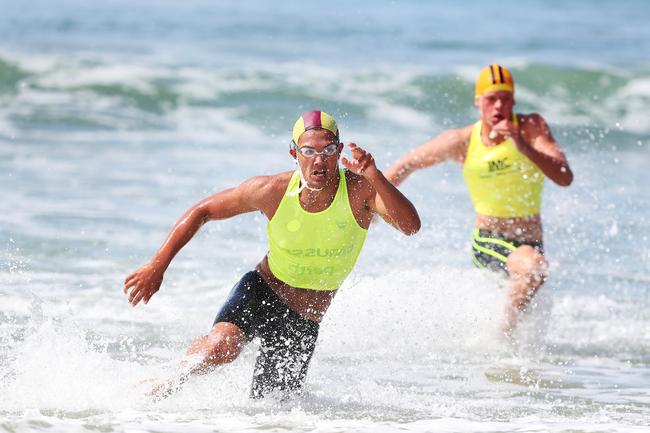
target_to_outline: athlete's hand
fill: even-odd
[[[131,304],[135,307],[142,299],[146,305],[149,300],[159,289],[162,283],[164,271],[161,267],[152,263],[148,263],[128,276],[125,280],[123,291],[126,295],[131,288],[128,299]]]
[[[366,177],[374,175],[378,170],[374,159],[372,155],[363,149],[359,147],[354,143],[349,143],[348,146],[352,156],[352,160],[347,159],[344,155],[341,159],[341,162],[346,168],[354,173]]]
[[[518,137],[520,133],[519,126],[517,125],[509,119],[504,119],[495,124],[492,128],[490,134],[490,138],[494,138],[495,134],[502,137],[507,138],[514,138]]]
[[[522,136],[520,127],[511,120],[509,119],[505,119],[500,121],[492,127],[489,138],[494,139],[501,136],[504,139],[511,138],[514,142],[518,150],[523,153],[530,147],[523,138]]]

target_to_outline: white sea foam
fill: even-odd
[[[169,377],[200,321],[208,306],[185,312],[193,319],[179,328],[182,311],[196,304],[173,293],[180,305],[161,302],[133,310],[113,296],[87,309],[78,299],[62,310],[47,300],[33,303],[24,338],[9,341],[8,364],[3,365],[1,387],[5,413],[45,421],[56,411],[71,423],[80,416],[86,425],[98,423],[110,412],[111,424],[126,429],[134,422],[145,427],[155,422],[168,426],[205,428],[208,418],[222,423],[225,418],[253,429],[274,424],[283,430],[341,423],[353,430],[367,424],[415,429],[447,424],[471,431],[472,422],[491,423],[482,418],[509,412],[509,426],[529,425],[531,411],[548,414],[544,424],[577,425],[583,416],[588,426],[589,408],[576,406],[570,420],[556,413],[557,406],[578,397],[617,404],[623,399],[642,402],[632,392],[636,372],[628,368],[630,378],[610,373],[624,365],[611,358],[599,361],[582,354],[582,343],[592,344],[592,322],[610,322],[610,330],[601,329],[605,335],[641,335],[611,326],[612,307],[618,305],[606,299],[560,297],[550,309],[551,329],[545,353],[511,354],[513,349],[496,337],[495,325],[503,300],[498,281],[486,284],[478,271],[443,269],[392,271],[380,278],[357,277],[343,288],[322,327],[320,344],[312,363],[306,395],[293,403],[251,402],[247,397],[255,346],[248,347],[238,361],[208,375],[192,379],[181,392],[160,403],[152,403],[143,394],[151,384],[147,379]],[[555,334],[562,323],[579,323],[591,315],[594,321],[565,331],[570,342]],[[626,383],[623,395],[602,393],[609,385]],[[601,385],[589,390],[576,384],[598,377]],[[121,323],[127,319],[131,326],[91,326],[94,321]],[[599,425],[619,418],[611,412],[603,417]],[[539,356],[559,358],[551,365]],[[98,293],[86,293],[87,299],[102,298]],[[599,341],[608,347],[607,336]],[[481,394],[490,388],[487,399]],[[637,339],[634,344],[647,344]]]

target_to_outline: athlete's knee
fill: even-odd
[[[245,334],[236,325],[226,322],[221,322],[214,325],[208,335],[197,338],[190,347],[188,351],[191,354],[202,354],[206,363],[212,365],[219,365],[232,362],[237,358],[246,342]]]
[[[522,278],[537,285],[543,284],[547,275],[548,263],[542,254],[532,247],[528,245],[523,245],[509,255],[507,264],[509,272],[515,277]]]

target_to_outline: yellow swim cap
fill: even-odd
[[[312,110],[302,115],[295,123],[293,129],[293,142],[297,145],[301,135],[308,130],[313,129],[326,129],[334,134],[338,141],[339,133],[336,121],[327,113],[317,110]]]
[[[497,64],[493,64],[484,68],[480,73],[476,81],[475,88],[475,100],[485,93],[500,90],[504,90],[514,94],[514,82],[511,74],[509,70],[503,66]]]

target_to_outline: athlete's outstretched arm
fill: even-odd
[[[395,185],[399,185],[402,182],[413,172],[419,169],[425,168],[438,163],[450,160],[462,161],[464,157],[465,151],[471,132],[471,126],[465,128],[448,130],[418,147],[408,152],[388,169],[386,173],[386,178]]]
[[[372,188],[372,194],[367,201],[371,210],[379,215],[390,224],[407,235],[415,234],[421,227],[420,219],[416,209],[410,201],[392,184],[386,178],[378,168],[372,155],[359,147],[352,142],[348,146],[352,154],[352,162],[343,156],[341,163],[349,170],[364,177]]]
[[[238,186],[215,194],[204,199],[187,210],[179,220],[175,223],[163,244],[149,262],[128,276],[125,281],[123,290],[125,294],[130,290],[129,301],[134,307],[142,300],[146,304],[154,293],[158,291],[162,283],[164,273],[174,257],[192,238],[203,224],[209,220],[224,219],[240,214],[256,210],[260,210],[265,207],[264,187],[267,183],[267,177],[257,177],[250,179]]]

